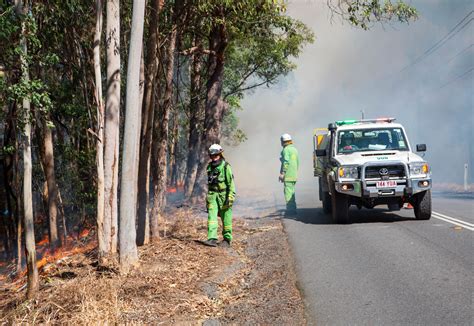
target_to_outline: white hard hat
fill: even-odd
[[[291,141],[292,139],[291,135],[290,135],[286,133],[284,134],[282,134],[280,138],[282,143],[283,142]]]
[[[223,148],[218,144],[214,144],[210,146],[208,151],[210,155],[214,155],[221,154],[223,152]]]

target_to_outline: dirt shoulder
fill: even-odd
[[[256,216],[247,217],[237,216],[234,220],[234,240],[232,248],[212,248],[201,245],[200,240],[205,240],[207,227],[205,213],[182,209],[176,209],[169,212],[161,241],[140,248],[140,267],[127,275],[122,275],[114,268],[98,269],[95,250],[62,258],[44,267],[41,272],[41,290],[35,301],[24,301],[24,290],[18,291],[16,287],[3,286],[0,290],[0,323],[49,323],[88,324],[92,323],[145,324],[169,323],[214,325],[225,324],[283,324],[305,325],[303,302],[297,287],[289,246],[280,219],[260,213],[260,217]]]

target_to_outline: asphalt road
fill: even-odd
[[[397,213],[384,210],[364,210],[351,209],[351,225],[334,225],[331,218],[323,213],[317,194],[317,187],[298,187],[297,192],[298,216],[293,219],[284,218],[284,222],[295,257],[300,284],[308,311],[309,324],[326,325],[474,325],[473,312],[473,291],[474,287],[473,270],[473,231],[469,230],[469,224],[463,224],[455,221],[474,223],[474,199],[436,195],[433,199],[433,209],[438,215],[427,221],[416,221],[412,210],[403,209]],[[451,220],[442,216],[457,219]]]

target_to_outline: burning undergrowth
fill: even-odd
[[[53,248],[50,246],[48,234],[36,243],[37,267],[40,274],[48,271],[43,271],[47,266],[46,270],[53,264],[74,255],[88,252],[96,248],[97,242],[95,239],[95,229],[91,227],[82,230],[81,232],[76,233],[72,233],[67,236],[62,238],[62,247]],[[22,262],[22,269],[18,274],[17,269],[16,262],[6,263],[8,262],[0,262],[0,290],[5,288],[10,290],[13,289],[20,291],[26,287],[26,269],[25,262]],[[22,251],[22,257],[25,257],[25,253]]]
[[[242,323],[254,321],[266,324],[275,322],[294,321],[298,324],[304,323],[302,302],[296,287],[286,240],[279,220],[270,219],[251,219],[235,218],[234,226],[236,238],[231,249],[205,247],[199,242],[205,239],[207,231],[205,214],[184,209],[172,211],[163,223],[163,236],[158,243],[147,245],[140,248],[140,267],[126,275],[120,274],[116,268],[98,268],[96,252],[93,248],[46,262],[41,270],[41,288],[36,300],[24,301],[24,289],[13,284],[0,288],[0,323],[63,323],[84,325],[92,323],[123,324],[143,324],[170,323],[199,324],[207,320],[215,320],[227,323]]]

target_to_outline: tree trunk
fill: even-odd
[[[186,175],[184,184],[185,188],[185,197],[188,201],[192,194],[199,164],[199,158],[201,154],[201,142],[204,118],[204,105],[200,98],[201,92],[201,77],[202,55],[198,51],[197,53],[193,54],[191,66],[190,104],[190,120],[188,146],[187,164]],[[197,46],[196,42],[192,46]]]
[[[25,246],[28,275],[28,279],[27,296],[30,298],[34,297],[39,287],[38,280],[38,272],[36,264],[36,254],[34,228],[33,204],[32,195],[32,170],[31,147],[31,125],[29,119],[25,119],[26,123],[25,123],[23,139],[23,161],[24,165],[23,190],[24,217],[25,235]],[[25,99],[23,101],[23,109],[27,115],[30,110],[30,104],[29,100]],[[26,50],[26,43],[24,47]]]
[[[173,117],[172,122],[173,120],[171,131],[171,142],[169,150],[169,167],[170,175],[168,183],[170,187],[177,187],[177,171],[178,167],[177,163],[178,147],[179,127],[178,123],[179,111],[177,107],[177,101],[175,104],[175,109],[173,113]]]
[[[63,246],[67,244],[67,233],[68,235],[67,227],[66,216],[64,211],[64,207],[62,199],[61,193],[58,186],[58,202],[61,214],[60,214],[62,218],[63,236],[63,243],[62,241]]]
[[[110,236],[105,229],[106,224],[104,218],[105,193],[104,182],[104,109],[102,89],[102,76],[101,67],[100,48],[103,23],[103,4],[102,0],[96,0],[96,23],[94,41],[94,62],[95,84],[95,95],[97,106],[97,128],[96,132],[97,136],[96,145],[97,188],[97,216],[98,238],[99,254],[100,258],[106,256],[110,250]]]
[[[157,56],[159,29],[158,21],[161,8],[161,0],[154,0],[151,7],[149,30],[149,38],[147,43],[146,66],[145,82],[142,112],[143,119],[142,123],[138,185],[138,216],[137,239],[137,244],[142,245],[149,242],[150,232],[149,226],[150,176],[150,163],[152,143],[154,112],[154,108],[155,98],[154,91],[156,87],[157,79],[158,60]]]
[[[133,0],[133,6],[132,21],[127,76],[125,128],[124,132],[123,161],[121,179],[120,214],[120,265],[123,272],[128,272],[130,268],[138,263],[138,255],[136,243],[136,227],[135,223],[137,212],[137,201],[138,157],[139,153],[141,112],[139,95],[140,65],[142,47],[144,14],[145,4],[144,0]]]
[[[107,93],[105,113],[104,148],[104,194],[105,198],[104,213],[104,238],[107,242],[104,245],[104,252],[100,253],[101,256],[105,257],[111,254],[114,255],[117,251],[118,221],[118,196],[117,192],[118,186],[119,154],[120,107],[120,21],[119,0],[107,0],[106,8],[107,16],[106,26],[107,82]]]
[[[206,149],[211,145],[215,143],[220,143],[221,133],[221,127],[224,109],[224,103],[221,97],[223,85],[224,66],[225,60],[224,56],[228,43],[227,31],[224,24],[218,24],[213,27],[210,33],[209,40],[211,52],[209,59],[209,71],[212,72],[208,80],[206,87],[206,94],[205,115],[204,128],[205,132],[202,146],[201,155],[192,197],[192,202],[195,203],[202,201],[206,192],[205,191],[206,182],[205,178],[206,166]]]
[[[60,246],[60,241],[58,229],[58,189],[55,176],[54,165],[53,137],[51,128],[47,125],[46,121],[42,121],[42,125],[41,154],[42,152],[41,158],[47,186],[47,202],[49,221],[49,234],[50,246],[53,250]]]
[[[10,231],[10,217],[11,215],[8,203],[8,198],[7,181],[6,174],[5,159],[2,154],[0,157],[0,232],[3,236],[3,248],[6,255],[6,259],[10,261],[12,254],[12,239],[13,235]],[[3,128],[3,124],[4,123],[0,122],[0,145],[2,149],[4,145],[2,140]]]
[[[16,230],[17,237],[16,250],[17,250],[16,257],[16,271],[18,276],[22,269],[22,244],[23,226],[23,222],[21,217],[20,208],[22,203],[20,193],[21,189],[20,170],[20,161],[19,154],[15,152],[14,156],[15,172],[16,170],[14,183],[15,203]],[[20,148],[20,145],[16,130],[15,131],[15,148]]]
[[[30,102],[29,98],[24,98],[22,103],[24,127],[22,138],[23,156],[23,193],[24,215],[25,237],[25,245],[27,268],[27,298],[33,298],[37,292],[39,287],[38,278],[38,272],[36,262],[36,255],[34,227],[32,188],[32,167],[31,144],[31,126],[30,117],[31,113]],[[26,58],[27,52],[27,43],[25,35],[26,31],[25,23],[23,20],[22,25],[22,37],[20,42],[20,46],[22,50],[21,57],[21,63],[22,79],[29,82],[29,70]],[[28,12],[23,7],[22,0],[15,0],[16,11],[18,15],[24,15]]]
[[[153,209],[151,219],[151,239],[156,241],[159,237],[158,221],[166,202],[167,168],[168,143],[169,131],[169,118],[172,101],[172,97],[173,91],[172,86],[174,67],[175,49],[177,33],[177,23],[176,16],[178,1],[176,1],[174,6],[173,21],[170,38],[167,51],[166,80],[166,85],[162,107],[155,119],[154,129],[156,133],[154,136],[153,153],[154,170],[153,181],[154,192],[153,205]]]
[[[180,82],[181,66],[180,62],[179,53],[181,46],[181,38],[179,34],[177,34],[176,39],[176,44],[175,46],[177,54],[176,55],[176,61],[175,86],[176,84],[174,108],[173,112],[171,134],[171,141],[169,149],[169,179],[168,183],[170,187],[178,187],[178,174],[179,132],[179,121],[180,91]]]

